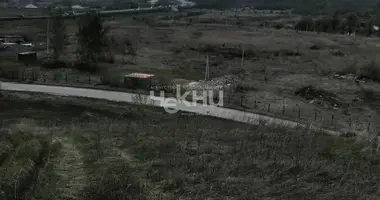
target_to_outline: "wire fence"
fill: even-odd
[[[241,110],[282,118],[287,120],[296,121],[307,124],[311,124],[332,130],[348,132],[360,132],[377,133],[379,129],[376,123],[376,117],[370,116],[365,116],[362,114],[352,114],[346,113],[334,108],[326,108],[324,109],[309,103],[298,104],[284,99],[268,102],[268,100],[258,98],[257,96],[241,93],[240,94],[234,93],[226,93],[224,100],[224,107],[228,107]]]

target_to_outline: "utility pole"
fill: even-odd
[[[205,73],[205,78],[204,78],[206,82],[207,80],[207,72],[208,68],[207,70],[208,66],[207,59],[207,54],[206,56],[206,60]]]
[[[207,80],[209,80],[209,57],[207,54]]]
[[[244,64],[244,59],[245,49],[243,45],[242,47],[242,51],[241,62],[241,66],[245,65]]]
[[[205,80],[206,82],[209,78],[209,57],[207,54],[206,58],[206,62],[205,75]]]
[[[46,36],[47,35],[46,42],[47,48],[46,46],[47,50],[46,48],[48,58],[50,58],[49,45],[50,47],[49,40],[49,35],[50,21],[50,17],[48,17],[47,20],[47,32]]]

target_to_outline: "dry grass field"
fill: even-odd
[[[303,129],[289,130],[274,127],[250,126],[233,122],[182,113],[170,115],[158,109],[67,97],[57,97],[23,93],[9,93],[3,92],[0,107],[1,134],[0,141],[0,199],[13,200],[17,199],[60,200],[75,199],[80,200],[173,199],[344,199],[377,199],[379,192],[379,157],[374,144],[352,138],[329,136]]]
[[[204,10],[188,10],[184,12],[171,12],[128,16],[106,17],[106,22],[115,41],[110,50],[113,56],[112,62],[99,64],[102,69],[101,73],[91,75],[91,85],[101,84],[101,77],[105,74],[112,76],[116,86],[121,79],[121,75],[133,72],[144,72],[156,74],[159,84],[167,84],[174,79],[185,79],[195,81],[204,79],[206,55],[210,57],[210,78],[217,78],[229,75],[237,77],[240,91],[230,95],[228,105],[245,109],[309,123],[319,124],[325,127],[345,131],[354,130],[377,133],[377,127],[380,86],[377,81],[380,73],[377,57],[379,50],[379,38],[353,37],[312,32],[300,32],[288,29],[279,29],[273,28],[276,24],[289,25],[294,24],[300,17],[288,11],[229,10],[224,12]],[[0,34],[28,35],[42,45],[41,51],[46,40],[46,21],[15,21],[1,23]],[[46,75],[57,82],[65,82],[65,73],[69,74],[69,82],[80,84],[88,84],[88,75],[72,69],[47,69],[40,66],[35,66],[30,69]],[[66,61],[75,61],[76,42],[75,35],[78,23],[74,20],[67,20],[68,32],[71,37],[64,56]],[[123,56],[121,52],[126,39],[132,41],[137,51],[137,57]],[[2,61],[3,68],[16,65],[11,61]],[[241,59],[244,50],[244,61]],[[25,68],[21,65],[16,68]],[[300,89],[300,93],[295,94]]]

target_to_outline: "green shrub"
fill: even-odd
[[[372,61],[372,62],[366,65],[361,68],[360,68],[358,76],[359,79],[367,79],[375,81],[380,81],[380,68],[377,62],[376,61]]]
[[[12,80],[16,80],[21,79],[21,68],[17,66],[4,64],[0,64],[0,78],[8,79]]]
[[[97,65],[93,63],[87,63],[79,62],[74,64],[74,68],[80,71],[84,72],[97,73],[98,71],[99,70]]]
[[[101,76],[101,84],[104,85],[108,85],[114,87],[120,87],[122,86],[122,82],[120,76],[116,75],[108,74],[110,73],[106,73]]]
[[[87,184],[82,193],[82,200],[114,200],[118,199],[129,200],[143,200],[147,199],[144,191],[137,179],[133,176],[133,172],[124,160],[120,159],[115,159],[105,162],[99,163],[100,166],[94,171],[94,176],[91,176]]]
[[[42,63],[42,67],[50,69],[54,69],[67,68],[68,66],[66,62],[59,60],[50,60]]]
[[[312,19],[310,18],[303,18],[305,19],[301,19],[295,26],[296,31],[297,30],[306,31],[314,30],[313,29],[315,25]]]

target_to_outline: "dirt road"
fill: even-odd
[[[133,103],[160,107],[164,107],[170,103],[172,104],[171,110],[176,110],[199,114],[202,115],[212,116],[225,119],[230,120],[257,125],[258,124],[264,124],[294,128],[299,127],[304,128],[308,127],[312,130],[317,130],[325,132],[329,134],[339,135],[339,132],[319,128],[311,125],[301,124],[297,122],[271,117],[263,115],[225,108],[209,105],[205,105],[198,103],[190,103],[162,97],[130,93],[112,91],[78,88],[58,86],[53,86],[29,84],[25,84],[6,82],[0,82],[0,90],[15,91],[36,92],[62,96],[70,96],[91,98],[108,100],[111,101]]]

